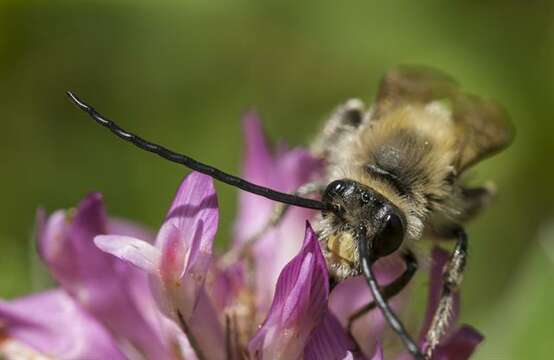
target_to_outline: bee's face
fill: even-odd
[[[352,180],[343,179],[331,182],[327,187],[323,197],[323,201],[331,204],[338,210],[334,213],[323,213],[324,220],[328,222],[336,231],[328,241],[328,245],[335,246],[340,245],[341,238],[350,243],[351,250],[357,250],[356,240],[353,236],[353,229],[360,225],[364,226],[367,230],[366,238],[371,242],[376,257],[381,257],[391,254],[400,247],[404,239],[406,222],[402,212],[382,195],[369,187]],[[357,260],[357,251],[349,256]],[[344,258],[343,254],[338,254],[331,248],[330,250]],[[334,244],[329,244],[330,240]]]

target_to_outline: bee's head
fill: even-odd
[[[403,242],[406,230],[406,222],[404,214],[393,204],[383,196],[370,187],[349,179],[334,180],[327,186],[323,198],[324,202],[332,205],[334,212],[324,212],[323,216],[337,225],[351,228],[362,225],[368,230],[365,237],[371,243],[376,258],[387,256],[397,250]]]

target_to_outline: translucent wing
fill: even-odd
[[[401,66],[393,69],[386,74],[380,85],[374,106],[373,119],[383,119],[387,113],[401,106],[417,103],[424,104],[438,100],[446,100],[451,106],[456,128],[460,138],[460,145],[458,162],[454,166],[461,172],[481,160],[507,147],[513,139],[513,129],[504,110],[493,102],[481,99],[475,96],[463,93],[459,89],[458,84],[446,74],[432,68],[417,66]]]
[[[413,103],[421,103],[425,104],[434,100],[451,98],[459,91],[457,83],[447,75],[437,70],[431,68],[420,66],[403,66],[394,68],[386,73],[380,84],[375,102],[373,117],[379,118],[398,107]]]
[[[487,157],[491,156],[507,147],[512,142],[514,135],[514,130],[504,109],[494,102],[480,98],[476,96],[467,94],[458,94],[453,103],[453,115],[456,122],[460,129],[460,133],[463,137],[463,144],[461,148],[460,157],[456,166],[461,172]]]

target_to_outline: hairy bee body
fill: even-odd
[[[510,125],[505,121],[503,111],[494,104],[460,92],[454,82],[439,72],[424,68],[398,68],[385,75],[375,102],[369,109],[359,100],[354,99],[339,107],[327,122],[312,147],[312,152],[326,161],[326,172],[324,183],[328,184],[339,179],[348,179],[384,198],[401,213],[406,225],[400,249],[412,246],[425,232],[445,236],[449,225],[462,223],[475,214],[490,198],[493,190],[490,186],[471,189],[465,187],[460,176],[466,169],[483,158],[507,146],[512,137]],[[344,219],[331,215],[322,217],[317,227],[331,274],[338,280],[358,274],[360,270],[356,240],[351,231],[351,224],[363,222],[364,214],[351,207],[358,207],[356,202],[345,205],[352,211],[345,211]],[[370,227],[380,226],[374,222]]]

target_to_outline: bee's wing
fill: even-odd
[[[437,70],[431,68],[420,66],[399,66],[388,71],[382,79],[378,89],[373,111],[372,118],[378,119],[398,107],[413,103],[421,103],[425,104],[434,100],[451,98],[459,91],[457,83],[447,75]]]
[[[437,100],[446,100],[452,107],[453,117],[460,139],[460,145],[458,163],[454,164],[460,173],[477,162],[507,147],[513,139],[513,129],[504,110],[494,102],[481,99],[475,96],[463,93],[459,89],[458,84],[446,74],[432,68],[417,66],[402,66],[393,69],[386,74],[380,85],[374,106],[372,118],[378,119],[398,107],[416,103],[424,104]]]
[[[492,155],[504,149],[512,142],[514,135],[514,130],[504,109],[492,101],[483,99],[473,95],[459,93],[455,98],[453,102],[453,116],[460,131],[459,132],[463,139],[458,160],[458,164],[455,164],[460,173],[483,159]]]

